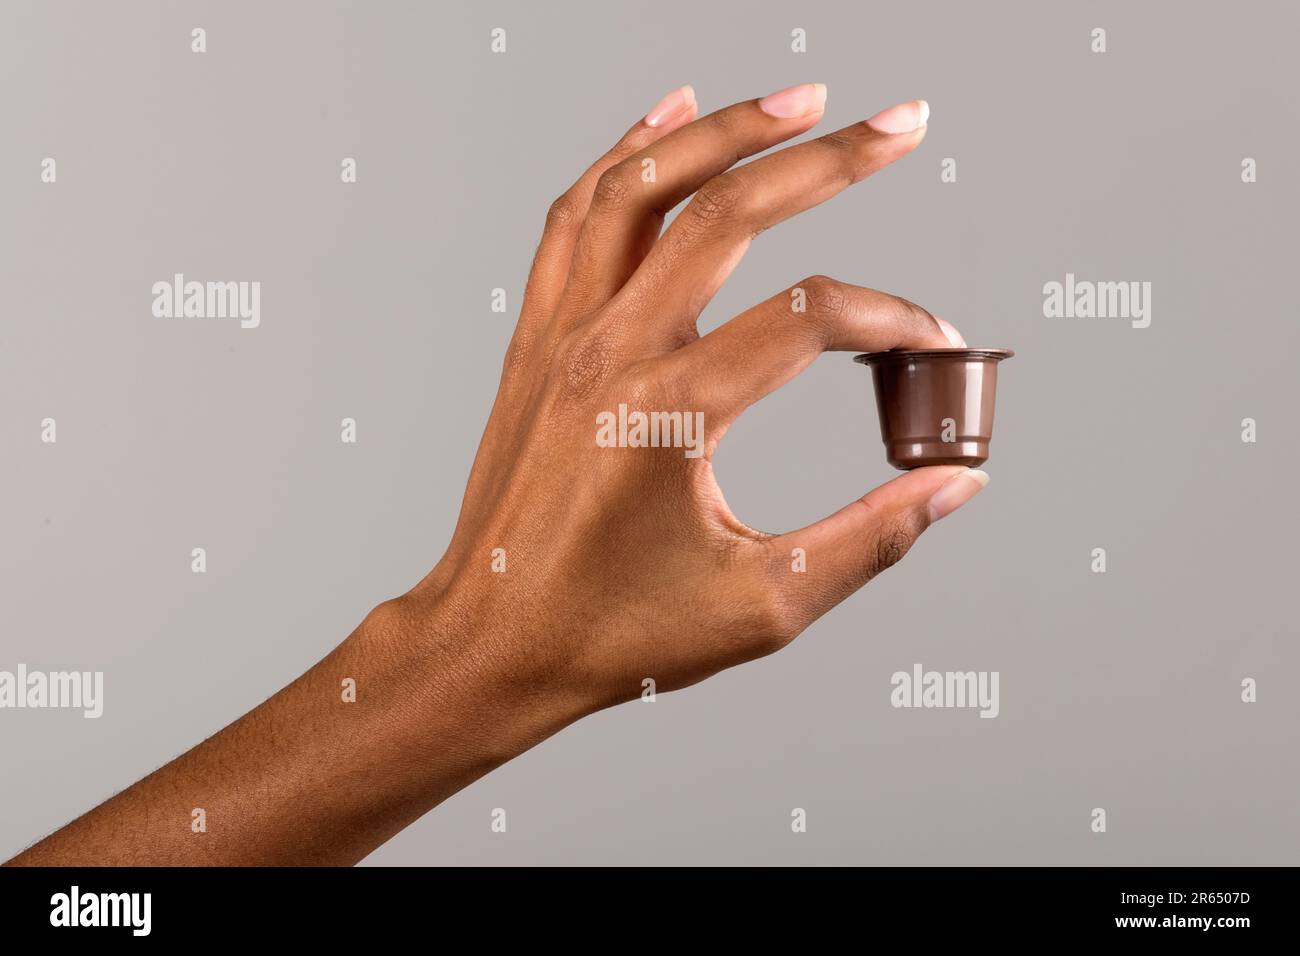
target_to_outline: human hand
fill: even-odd
[[[984,474],[959,467],[921,468],[899,477],[809,528],[774,536],[751,529],[731,513],[713,476],[710,459],[727,427],[744,408],[791,378],[823,351],[964,345],[954,328],[902,299],[820,277],[807,278],[700,338],[695,320],[758,233],[838,192],[914,149],[924,135],[928,108],[918,101],[734,169],[735,162],[810,129],[822,116],[825,88],[807,84],[698,119],[689,88],[673,92],[553,204],[528,284],[522,312],[450,546],[435,568],[413,590],[376,608],[352,635],[300,678],[226,728],[12,859],[14,865],[354,863],[445,798],[584,714],[640,694],[646,677],[660,690],[675,689],[784,646],[813,620],[901,557],[925,528],[983,488]],[[188,815],[195,806],[220,823],[196,840]],[[635,413],[649,414],[661,440],[641,443]],[[665,213],[694,196],[661,237]],[[794,572],[794,549],[806,553],[806,572]]]
[[[758,233],[834,195],[913,150],[925,136],[929,107],[921,101],[902,104],[860,123],[740,166],[734,163],[807,131],[822,118],[826,88],[811,83],[699,117],[690,87],[672,92],[552,205],[530,276],[520,317],[450,548],[428,578],[384,611],[402,633],[421,633],[440,673],[465,667],[465,660],[506,700],[542,701],[557,723],[640,694],[645,677],[663,691],[689,685],[727,667],[773,652],[904,554],[926,526],[976,494],[988,477],[960,467],[921,468],[901,476],[813,526],[775,536],[752,529],[731,513],[714,478],[710,460],[728,425],[749,405],[786,382],[826,350],[868,351],[965,345],[953,327],[906,300],[818,276],[804,279],[700,338],[696,319]],[[665,429],[655,447],[607,447],[637,443],[635,412]],[[690,196],[689,203],[661,236],[665,214]],[[796,547],[807,553],[805,573],[791,570]],[[620,408],[629,426],[621,440]]]

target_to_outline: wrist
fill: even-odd
[[[544,636],[532,635],[525,623],[499,615],[494,609],[447,589],[435,595],[418,588],[373,609],[355,634],[365,660],[379,662],[388,697],[410,743],[430,766],[444,768],[457,775],[481,776],[598,708],[588,701],[580,686],[546,658]]]

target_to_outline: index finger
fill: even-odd
[[[895,348],[946,348],[966,345],[954,326],[904,298],[838,281],[824,276],[813,276],[728,321],[705,336],[677,350],[665,359],[703,405],[710,434],[716,435],[750,405],[792,379],[824,351],[882,351]]]

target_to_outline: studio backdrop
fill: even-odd
[[[583,720],[464,790],[368,858],[384,864],[1287,864],[1300,852],[1296,623],[1296,371],[1300,336],[1294,289],[1300,136],[1294,123],[1296,10],[1287,4],[793,3],[5,2],[0,9],[0,304],[0,594],[0,669],[99,675],[91,705],[0,708],[0,857],[7,857],[180,753],[279,689],[346,636],[370,608],[416,583],[447,546],[549,202],[669,88],[693,84],[702,112],[804,81],[828,85],[827,130],[917,97],[933,109],[923,146],[859,187],[761,236],[705,314],[705,330],[814,273],[903,295],[955,323],[973,345],[1014,348],[1001,368],[988,491],[927,534],[904,561],[814,625],[787,650],[682,691],[634,701]],[[753,528],[801,528],[889,478],[867,369],[833,353],[744,415],[722,441],[715,469],[732,510]],[[900,706],[898,676],[969,673],[997,691],[968,706]],[[204,318],[172,314],[157,299],[188,281],[232,283],[240,305]]]

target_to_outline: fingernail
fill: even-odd
[[[966,343],[963,337],[960,333],[952,324],[941,318],[936,316],[935,318],[945,336],[953,347],[966,347]]]
[[[892,135],[911,132],[925,125],[928,121],[930,110],[928,103],[922,99],[897,105],[885,110],[866,120],[867,124],[879,132]]]
[[[989,475],[982,470],[974,469],[967,469],[956,474],[941,486],[933,495],[928,504],[930,521],[936,521],[951,513],[972,498],[989,483]]]
[[[659,101],[646,115],[644,119],[645,124],[652,128],[658,127],[687,109],[696,105],[695,93],[691,85],[686,85],[670,92]]]
[[[797,85],[768,95],[757,101],[761,110],[771,116],[778,118],[796,118],[823,111],[828,90],[823,83]]]

